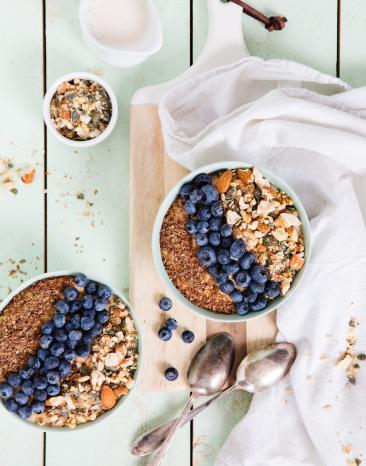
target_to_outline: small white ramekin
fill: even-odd
[[[43,105],[43,115],[45,123],[49,131],[61,142],[67,145],[77,148],[88,148],[96,145],[107,139],[115,127],[118,117],[118,105],[116,95],[108,83],[96,75],[85,72],[72,72],[61,77],[50,86],[45,95]],[[83,141],[78,141],[72,140],[62,135],[56,128],[52,122],[50,115],[50,107],[52,99],[58,88],[62,83],[71,81],[76,78],[94,81],[104,88],[110,98],[112,109],[111,119],[105,130],[95,138]]]
[[[153,228],[152,239],[152,252],[155,265],[158,272],[163,282],[174,298],[176,299],[188,309],[201,316],[207,319],[224,322],[226,323],[248,321],[264,315],[280,307],[295,291],[300,284],[307,270],[310,258],[311,250],[311,233],[309,220],[305,210],[300,200],[291,187],[280,178],[273,173],[261,167],[259,169],[265,178],[278,188],[288,194],[292,199],[301,219],[305,246],[305,263],[303,268],[296,275],[289,290],[285,296],[281,296],[269,302],[267,306],[262,310],[257,312],[251,312],[245,315],[217,313],[198,307],[186,298],[178,289],[171,280],[166,270],[161,256],[160,243],[160,233],[163,221],[166,214],[171,205],[176,198],[182,185],[193,180],[194,177],[201,172],[210,174],[220,170],[243,168],[253,168],[252,164],[236,161],[223,161],[204,166],[190,173],[181,180],[175,186],[168,194],[162,203],[157,214]]]
[[[72,432],[95,426],[118,412],[121,413],[121,408],[135,387],[140,374],[142,359],[142,344],[141,333],[135,313],[125,296],[119,291],[98,277],[87,274],[88,278],[99,283],[103,283],[110,287],[114,295],[121,299],[128,308],[133,320],[135,328],[137,333],[138,351],[139,356],[138,361],[137,368],[134,374],[134,378],[135,384],[133,388],[117,402],[116,406],[110,410],[100,415],[96,420],[88,422],[84,424],[80,424],[73,429],[66,427],[57,427],[41,426],[35,423],[22,419],[17,415],[8,411],[5,407],[2,400],[0,400],[0,420],[4,416],[10,417],[14,420],[18,420],[30,428],[50,432]],[[36,282],[49,278],[64,276],[76,275],[77,272],[63,271],[56,271],[42,274],[34,277],[24,283],[9,294],[2,302],[0,306],[0,315],[12,299],[22,291],[26,289]]]

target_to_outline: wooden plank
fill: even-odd
[[[120,115],[114,134],[103,144],[90,150],[76,151],[60,144],[50,134],[48,141],[48,243],[49,269],[81,269],[87,273],[97,270],[98,274],[120,289],[128,291],[128,259],[129,141],[129,104],[132,94],[140,87],[170,79],[184,70],[189,65],[189,0],[179,0],[173,3],[163,0],[155,1],[164,30],[164,46],[158,54],[137,67],[121,70],[104,65],[95,59],[85,48],[81,40],[78,22],[78,2],[71,0],[47,0],[47,72],[49,84],[64,73],[79,69],[99,74],[108,81],[118,95]],[[129,466],[146,464],[146,460],[134,459],[129,453],[129,446],[134,437],[143,430],[168,419],[179,410],[187,398],[187,393],[150,393],[137,386],[135,391],[127,401],[122,412],[106,422],[81,432],[69,435],[66,448],[59,448],[65,441],[63,434],[47,435],[47,452],[46,465],[59,466],[75,464],[82,466],[94,466],[104,464],[111,466]],[[178,466],[188,466],[190,461],[190,438],[188,425],[178,436],[166,462]],[[84,193],[84,200],[77,199],[77,193]],[[149,359],[147,351],[144,356]]]
[[[193,314],[178,302],[174,302],[172,314],[179,323],[180,328],[193,328],[196,336],[194,343],[187,347],[176,332],[171,341],[164,343],[158,339],[157,332],[166,318],[156,305],[162,295],[168,294],[156,271],[151,252],[152,229],[156,214],[165,195],[186,172],[165,155],[157,107],[139,105],[131,108],[130,207],[130,290],[131,302],[139,315],[143,323],[144,345],[149,357],[143,369],[144,377],[142,383],[143,388],[154,390],[180,390],[188,388],[185,375],[190,361],[198,348],[204,342],[206,335],[206,327],[204,319]],[[162,372],[167,365],[174,365],[182,376],[172,384],[162,376]]]
[[[36,178],[32,185],[24,185],[16,176],[18,195],[13,195],[0,185],[0,209],[2,217],[1,228],[0,268],[0,299],[4,298],[8,293],[26,279],[43,271],[43,169],[42,72],[42,2],[32,3],[25,0],[13,3],[2,2],[1,7],[0,25],[3,45],[0,49],[2,102],[2,115],[0,145],[0,160],[9,158],[18,169],[31,163],[36,169]],[[15,418],[3,417],[0,422],[0,463],[4,465],[41,466],[43,451],[43,436],[41,431],[30,428]]]
[[[289,19],[284,31],[270,33],[265,30],[264,26],[248,16],[243,15],[243,29],[246,42],[251,54],[267,59],[272,58],[284,58],[300,62],[331,74],[335,74],[337,51],[336,43],[337,35],[337,1],[327,0],[320,4],[314,0],[310,0],[300,7],[289,0],[278,0],[274,3],[269,0],[257,0],[251,3],[258,9],[268,15],[284,15]],[[198,466],[211,466],[218,451],[226,438],[231,426],[245,414],[251,397],[243,392],[230,396],[213,406],[194,421],[193,428],[193,465]],[[276,333],[275,314],[271,314],[247,323],[247,351],[251,350],[274,339]],[[194,57],[197,58],[203,46],[207,32],[207,13],[206,2],[196,0],[193,4],[193,19]],[[237,14],[242,14],[239,6]]]
[[[366,38],[366,15],[365,4],[360,0],[354,0],[351,2],[342,2],[341,28],[340,33],[340,77],[354,87],[363,86],[366,84],[366,51],[364,46]]]

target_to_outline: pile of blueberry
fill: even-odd
[[[186,225],[186,229],[188,233],[194,236],[195,242],[198,247],[198,259],[205,266],[220,288],[223,293],[228,294],[236,306],[237,313],[243,315],[251,311],[259,311],[265,308],[269,299],[273,299],[280,295],[279,282],[269,280],[269,275],[266,268],[257,263],[255,254],[247,251],[243,239],[234,239],[231,225],[224,222],[224,208],[219,193],[213,184],[210,176],[205,173],[200,173],[190,182],[183,185],[179,192],[179,197],[183,199],[185,211],[190,215]]]
[[[82,294],[74,287],[68,287],[63,291],[64,299],[56,302],[55,307],[56,312],[53,319],[46,322],[43,327],[40,342],[40,347],[36,355],[30,357],[26,366],[19,371],[8,376],[7,381],[0,386],[0,397],[5,400],[5,406],[11,412],[17,413],[21,418],[26,419],[30,417],[32,413],[41,414],[45,408],[45,402],[48,398],[56,396],[60,393],[62,379],[69,375],[71,371],[71,365],[76,357],[87,357],[90,353],[94,338],[102,333],[103,325],[107,323],[109,316],[107,309],[108,300],[112,297],[112,290],[105,285],[89,280],[83,273],[75,276],[76,287],[84,289]]]

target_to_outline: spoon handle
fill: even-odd
[[[176,419],[173,420],[154,428],[138,437],[133,443],[131,447],[131,453],[136,456],[145,456],[150,454],[154,451],[161,447]],[[236,384],[218,393],[214,396],[194,409],[188,412],[181,425],[182,426],[190,421],[208,407],[215,401],[225,395],[237,389]]]
[[[179,429],[183,423],[185,418],[192,406],[197,396],[196,394],[192,393],[187,403],[180,416],[176,420],[170,429],[160,449],[156,454],[152,460],[148,464],[148,466],[160,466],[164,459],[170,445],[176,433]]]

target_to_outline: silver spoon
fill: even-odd
[[[218,392],[225,384],[230,374],[234,360],[235,351],[233,341],[230,334],[223,332],[210,337],[207,341],[195,355],[189,367],[187,374],[188,383],[191,389],[191,395],[189,400],[178,419],[174,420],[167,431],[162,443],[160,449],[155,456],[148,464],[148,466],[161,466],[167,451],[174,436],[182,424],[194,402],[200,396],[212,395]]]
[[[296,357],[296,349],[294,345],[290,343],[277,343],[258,348],[247,355],[243,360],[239,366],[236,373],[236,382],[230,387],[225,390],[218,393],[206,402],[194,409],[189,411],[182,424],[183,425],[187,423],[218,399],[231,392],[237,390],[243,390],[254,393],[266,390],[278,383],[289,371]],[[145,433],[138,437],[133,443],[131,447],[131,454],[138,456],[145,456],[150,454],[161,446],[175,420],[168,422]]]

